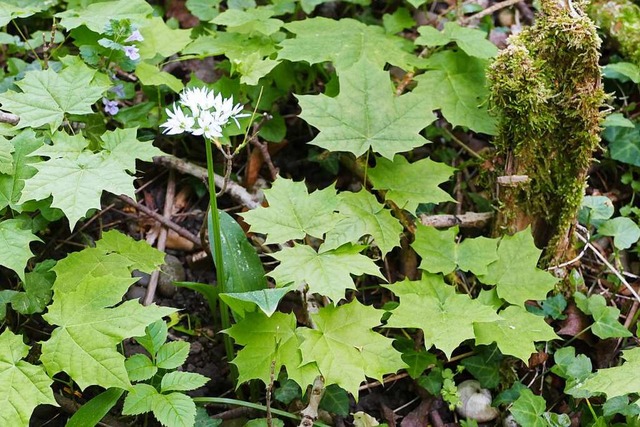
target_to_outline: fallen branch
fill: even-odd
[[[172,155],[165,155],[163,156],[157,156],[153,158],[153,162],[157,164],[172,168],[182,173],[188,174],[205,181],[207,178],[207,169],[193,164]],[[226,193],[246,207],[251,210],[256,208],[260,205],[246,189],[233,181],[228,181],[225,187],[225,178],[215,173],[214,178],[215,186],[219,188],[224,188]]]
[[[484,213],[468,212],[461,215],[420,215],[419,217],[420,223],[426,226],[431,226],[437,228],[445,228],[458,225],[462,228],[481,228],[487,225],[489,221],[494,217],[493,213]]]

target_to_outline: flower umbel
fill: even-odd
[[[240,103],[233,105],[233,97],[225,98],[220,94],[206,88],[188,88],[181,93],[179,103],[184,109],[174,105],[172,112],[168,107],[166,110],[169,120],[160,126],[165,128],[163,133],[172,134],[178,134],[184,132],[188,132],[194,135],[201,135],[209,139],[214,139],[222,136],[222,130],[232,119],[239,128],[238,118],[251,116],[242,112],[244,106]]]

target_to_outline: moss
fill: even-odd
[[[497,233],[511,233],[532,225],[536,243],[545,249],[545,261],[554,263],[566,256],[569,245],[569,230],[574,221],[582,199],[587,172],[594,150],[598,147],[602,113],[605,97],[600,81],[600,70],[598,65],[600,41],[594,23],[582,13],[572,13],[553,0],[542,0],[542,12],[533,26],[510,38],[510,46],[499,54],[491,66],[488,75],[491,88],[492,109],[499,114],[499,132],[495,142],[499,152],[504,156],[503,175],[527,175],[530,181],[517,187],[501,187],[499,197],[503,207],[496,226]]]
[[[636,64],[640,65],[640,7],[628,0],[597,0],[591,2],[587,10],[589,15],[601,29],[624,56]]]

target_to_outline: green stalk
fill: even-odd
[[[197,397],[192,399],[195,403],[212,404],[220,404],[241,406],[266,412],[268,407],[262,405],[229,398],[211,397]],[[271,412],[276,415],[296,420],[302,419],[298,416],[285,411],[275,409],[271,409]],[[316,420],[313,425],[321,427],[329,427],[325,424]]]
[[[210,207],[212,221],[213,235],[208,238],[213,239],[214,247],[214,260],[216,271],[216,279],[220,292],[226,292],[225,274],[223,260],[220,222],[218,210],[214,179],[212,144],[210,140],[205,140],[208,176],[208,182],[210,201]],[[231,326],[229,312],[227,305],[221,299],[219,302],[222,328],[227,329]],[[224,344],[227,357],[229,362],[234,358],[233,345],[230,337],[226,333],[224,336]]]

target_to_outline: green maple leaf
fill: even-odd
[[[522,360],[526,363],[529,359],[530,355],[536,351],[534,342],[547,341],[559,338],[552,329],[545,321],[543,317],[532,314],[528,312],[523,308],[518,306],[510,306],[498,313],[502,319],[491,323],[479,322],[474,324],[474,328],[477,344],[483,344],[488,345],[495,341],[502,353],[514,356]]]
[[[246,10],[234,9],[228,9],[217,16],[211,22],[215,24],[227,26],[227,31],[244,34],[258,33],[269,36],[279,31],[284,23],[282,20],[271,18],[276,14],[275,10],[264,7],[254,7]]]
[[[480,30],[463,27],[454,22],[448,22],[444,24],[443,30],[439,31],[435,28],[429,25],[423,25],[418,28],[420,35],[414,42],[417,45],[423,45],[431,47],[442,46],[454,41],[467,55],[483,59],[488,59],[495,56],[498,52],[498,48],[492,43],[486,39],[486,33]]]
[[[346,289],[356,289],[351,275],[358,275],[367,274],[384,279],[375,263],[369,258],[359,253],[365,246],[346,244],[338,248],[317,253],[313,248],[306,245],[297,245],[272,254],[281,264],[268,274],[274,278],[279,285],[286,285],[292,282],[299,286],[306,283],[309,288],[310,292],[321,294],[336,302],[344,298]]]
[[[40,200],[53,196],[52,207],[61,209],[67,217],[72,230],[80,218],[84,217],[90,209],[100,208],[100,197],[103,191],[108,191],[117,195],[124,194],[134,198],[133,177],[126,171],[135,169],[135,159],[150,160],[154,156],[162,152],[151,146],[151,142],[142,142],[135,139],[135,129],[109,132],[104,133],[106,150],[95,154],[87,148],[89,141],[80,135],[72,137],[60,131],[52,136],[53,146],[44,146],[32,152],[32,156],[42,156],[51,157],[47,162],[32,164],[38,171],[34,176],[26,180],[19,203],[23,203],[28,200]]]
[[[463,52],[456,52],[448,50],[436,53],[427,59],[427,72],[415,78],[418,83],[417,88],[412,92],[427,99],[430,105],[435,109],[440,109],[445,118],[454,126],[465,126],[476,132],[480,132],[492,135],[496,133],[496,119],[489,115],[487,106],[488,92],[485,74],[487,64],[485,60],[468,56]]]
[[[526,300],[544,300],[547,294],[558,280],[551,274],[536,267],[539,258],[542,251],[536,248],[530,228],[526,229],[511,236],[504,236],[500,242],[497,252],[499,259],[488,266],[488,271],[486,275],[478,275],[482,283],[495,285],[499,296],[510,303],[516,305],[523,305]]]
[[[20,128],[29,127],[36,128],[47,124],[50,130],[54,131],[62,124],[65,114],[76,114],[80,115],[93,113],[91,107],[110,86],[109,79],[104,75],[92,69],[81,63],[74,63],[57,73],[51,69],[32,71],[27,72],[24,78],[16,83],[22,92],[8,91],[0,95],[0,100],[2,108],[19,116],[21,120],[16,127]]]
[[[60,25],[69,30],[84,25],[96,33],[104,33],[110,20],[121,20],[128,19],[133,25],[141,27],[153,13],[153,7],[144,0],[114,0],[91,4],[82,9],[76,8],[58,13],[54,16],[60,18]]]
[[[301,117],[310,124],[318,128],[320,132],[310,143],[332,151],[352,152],[357,158],[370,149],[390,159],[397,153],[411,150],[428,142],[418,133],[433,122],[435,117],[424,104],[424,98],[418,97],[411,93],[396,97],[393,92],[388,73],[374,64],[367,58],[363,58],[347,70],[340,74],[340,94],[334,98],[323,95],[297,95],[302,110]]]
[[[595,335],[602,339],[618,337],[629,337],[633,336],[630,331],[619,322],[620,310],[615,307],[607,306],[605,298],[601,295],[593,295],[587,298],[584,294],[578,293],[574,293],[574,299],[578,308],[587,315],[591,315],[594,319],[592,330]]]
[[[328,231],[322,249],[334,249],[346,243],[356,243],[363,236],[370,235],[384,256],[400,243],[400,238],[403,228],[399,221],[392,216],[390,211],[377,201],[374,195],[363,189],[357,193],[349,192],[343,192],[338,195],[339,203],[337,208],[341,218],[332,229]]]
[[[433,227],[429,227],[418,224],[415,235],[415,239],[411,246],[422,259],[420,268],[433,273],[442,273],[447,274],[451,272],[457,267],[465,271],[470,271],[479,275],[487,273],[487,266],[498,259],[496,251],[498,240],[482,237],[466,239],[460,243],[454,242],[459,230],[457,226],[441,231]]]
[[[0,26],[4,27],[16,18],[24,18],[47,9],[52,6],[45,0],[2,0],[0,3]]]
[[[133,269],[150,272],[152,266],[157,267],[163,262],[163,254],[143,242],[139,244],[120,244],[115,248],[114,241],[133,240],[125,236],[116,238],[111,235],[104,244],[97,242],[98,247],[86,249],[69,255],[53,268],[57,276],[53,286],[54,295],[52,303],[43,317],[49,323],[56,326],[50,338],[42,344],[42,361],[50,375],[63,371],[67,372],[83,389],[89,385],[100,385],[106,388],[115,387],[128,389],[130,385],[123,357],[115,347],[125,338],[144,335],[146,325],[176,311],[172,308],[152,306],[144,307],[132,299],[121,304],[123,294],[135,280],[130,277]]]
[[[231,336],[237,344],[244,346],[237,354],[232,363],[238,367],[239,376],[237,382],[242,383],[252,379],[260,379],[266,384],[270,383],[273,362],[273,374],[277,377],[282,367],[286,368],[288,377],[303,388],[312,383],[318,372],[314,364],[303,364],[301,354],[299,350],[299,340],[295,333],[296,327],[296,319],[292,313],[286,314],[278,312],[269,317],[259,311],[247,313],[245,317],[224,332]]]
[[[429,349],[432,345],[443,351],[447,357],[464,341],[475,337],[474,330],[474,323],[481,322],[493,322],[501,319],[492,308],[472,299],[465,295],[457,294],[454,287],[447,285],[440,275],[424,274],[422,280],[415,282],[407,282],[386,286],[396,294],[400,296],[400,305],[393,312],[386,326],[392,328],[418,328],[423,330],[425,347]]]
[[[43,145],[43,138],[39,137],[30,129],[25,129],[17,135],[11,140],[14,150],[12,154],[13,160],[13,172],[8,174],[0,174],[0,211],[8,206],[13,210],[18,212],[22,212],[22,207],[18,204],[24,184],[24,180],[33,176],[37,171],[32,164],[41,161],[36,157],[31,156],[31,153],[39,148]]]
[[[283,243],[290,240],[302,239],[307,235],[320,238],[332,228],[337,218],[334,213],[338,203],[335,188],[329,187],[309,194],[304,182],[298,182],[280,177],[274,181],[272,188],[264,191],[269,207],[260,207],[242,215],[245,221],[251,225],[250,231],[267,234],[266,244]]]
[[[0,399],[3,403],[3,407],[0,413],[0,424],[4,426],[28,426],[31,415],[35,407],[41,404],[47,404],[57,406],[51,387],[52,381],[41,366],[36,366],[21,360],[29,354],[29,347],[23,341],[22,336],[13,334],[10,330],[6,329],[0,336]]]
[[[12,143],[4,137],[0,136],[0,174],[12,174],[14,167],[13,157],[12,154],[15,150],[15,149]]]
[[[145,25],[140,28],[140,32],[144,39],[139,45],[139,53],[141,59],[151,59],[159,55],[164,58],[169,57],[178,52],[191,42],[191,30],[173,29],[168,26],[161,17],[154,17],[151,19],[147,19]]]
[[[295,39],[287,39],[280,43],[281,49],[278,54],[278,59],[286,59],[292,61],[305,61],[312,64],[331,61],[342,78],[342,72],[366,57],[373,63],[373,68],[380,69],[387,63],[406,69],[410,69],[415,61],[414,56],[407,51],[407,41],[399,37],[386,34],[383,28],[378,26],[368,26],[358,21],[350,19],[333,20],[321,17],[315,17],[286,24],[284,28],[297,35]]]
[[[640,348],[635,348],[623,351],[623,358],[626,362],[620,366],[609,368],[599,370],[588,378],[581,384],[575,387],[575,389],[587,391],[592,394],[605,394],[608,399],[633,393],[638,393],[640,390],[640,378],[637,373],[640,368]]]
[[[24,228],[25,221],[18,219],[11,219],[0,222],[0,264],[16,272],[21,280],[25,281],[25,274],[24,270],[28,261],[34,255],[29,247],[31,241],[42,241],[29,230]]]
[[[331,305],[321,308],[317,314],[311,314],[316,329],[299,328],[297,333],[302,339],[300,346],[303,363],[315,362],[327,385],[335,383],[357,398],[359,385],[368,377],[382,380],[383,375],[396,372],[407,365],[401,360],[401,354],[392,347],[392,340],[375,332],[371,329],[379,325],[383,312],[370,306],[365,306],[356,301],[337,307]]]
[[[455,169],[443,163],[438,163],[426,158],[410,164],[402,155],[394,156],[393,161],[382,158],[377,158],[375,167],[369,170],[369,176],[373,185],[374,189],[387,191],[385,198],[392,200],[400,207],[415,213],[420,203],[439,203],[453,200],[450,195],[437,186],[449,179]]]

